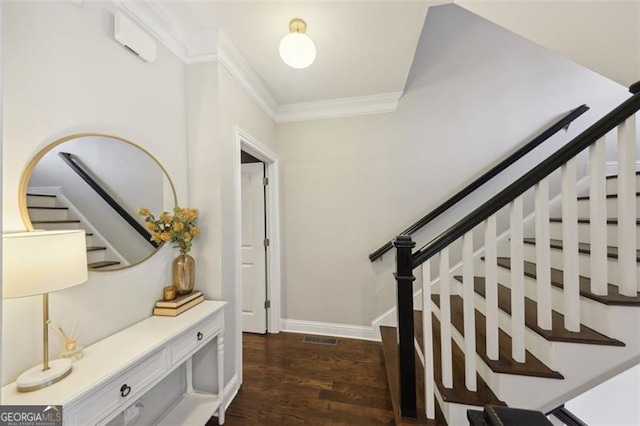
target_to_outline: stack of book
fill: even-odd
[[[204,295],[199,291],[194,291],[190,293],[176,298],[170,301],[165,301],[163,300],[157,301],[152,315],[165,316],[176,316],[182,313],[204,301]]]

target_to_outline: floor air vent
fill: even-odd
[[[303,343],[319,344],[326,345],[337,345],[337,339],[333,338],[324,337],[312,336],[305,336],[303,339]]]

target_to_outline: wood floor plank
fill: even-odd
[[[243,339],[243,385],[227,411],[225,425],[333,425],[395,425],[395,420],[391,405],[382,350],[380,343],[341,338],[336,346],[302,343],[303,334],[281,333],[276,335],[265,335],[244,334]],[[218,423],[213,417],[207,425],[212,426]]]

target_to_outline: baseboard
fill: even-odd
[[[240,388],[240,383],[239,378],[236,373],[225,387],[224,391],[225,399],[225,410],[227,410],[230,405],[237,395]]]
[[[345,324],[308,321],[289,319],[281,319],[280,331],[285,332],[299,333],[315,335],[323,335],[337,337],[349,338],[374,341],[380,341],[379,333],[374,332],[373,327]]]

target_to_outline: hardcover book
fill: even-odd
[[[204,295],[200,295],[200,296],[181,306],[177,308],[160,308],[156,307],[153,311],[153,315],[162,316],[176,316],[182,313],[204,301]]]
[[[201,295],[201,291],[194,291],[188,294],[180,296],[174,299],[169,301],[161,300],[157,301],[155,307],[158,308],[178,308],[183,305],[197,298]]]

